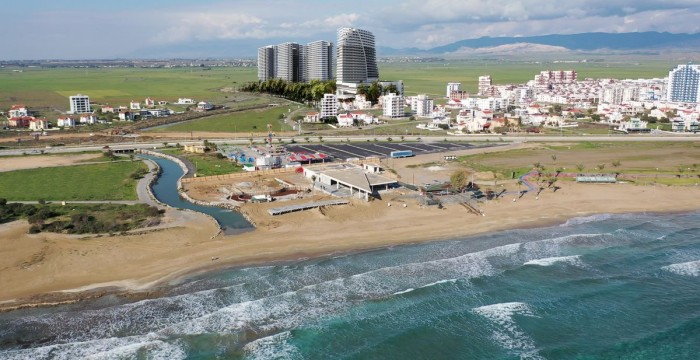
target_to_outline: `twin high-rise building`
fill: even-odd
[[[685,65],[680,65],[669,72],[667,92],[667,98],[669,101],[695,103],[700,103],[700,65],[693,65],[689,63]]]
[[[258,49],[258,79],[263,81],[274,78],[278,78],[293,82],[305,82],[313,80],[319,80],[323,81],[333,79],[333,65],[337,65],[336,76],[338,84],[354,90],[360,84],[370,83],[379,79],[374,35],[369,31],[353,28],[340,28],[337,32],[337,52],[333,52],[333,44],[325,41],[317,41],[304,45],[293,43],[266,46]]]
[[[266,46],[258,49],[258,79],[263,81],[274,78],[278,78],[292,82],[305,82],[313,80],[318,80],[325,81],[333,78],[333,44],[325,41],[316,41],[306,45],[302,45],[297,43],[286,43],[275,45]]]

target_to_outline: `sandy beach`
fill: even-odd
[[[396,193],[391,197],[370,202],[353,201],[352,205],[289,214],[276,217],[267,214],[266,209],[277,203],[244,206],[244,210],[259,227],[254,231],[234,236],[217,235],[218,229],[211,219],[198,213],[169,210],[164,220],[171,228],[149,231],[140,234],[128,235],[78,237],[58,234],[27,234],[28,223],[20,221],[0,225],[0,304],[7,309],[23,303],[59,301],[89,296],[75,292],[101,288],[131,291],[148,290],[190,274],[222,267],[278,262],[345,252],[444,239],[461,238],[471,235],[508,229],[551,225],[564,222],[569,218],[601,213],[648,212],[678,212],[698,209],[698,189],[694,188],[624,184],[605,185],[579,184],[565,181],[557,192],[546,190],[537,198],[531,192],[514,202],[512,196],[484,203],[481,208],[485,216],[473,215],[460,205],[453,205],[441,210],[436,207],[420,208],[413,200]]]

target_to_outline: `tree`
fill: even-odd
[[[453,172],[450,178],[451,187],[456,190],[460,191],[466,186],[467,180],[467,175],[465,171],[463,170],[458,170],[454,172]]]
[[[617,168],[618,167],[622,164],[621,163],[619,160],[616,160],[612,162],[612,166]]]
[[[576,165],[577,170],[580,172],[582,172],[584,169],[585,168],[583,164],[580,163]]]

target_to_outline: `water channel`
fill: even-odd
[[[254,228],[241,214],[235,211],[218,207],[198,205],[185,200],[180,197],[177,188],[178,179],[184,175],[184,171],[178,164],[171,160],[159,157],[147,155],[139,155],[142,157],[153,161],[157,163],[161,170],[160,177],[152,184],[152,191],[155,197],[161,202],[175,208],[189,209],[212,216],[223,230],[224,234],[230,235],[253,230]]]

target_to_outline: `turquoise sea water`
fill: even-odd
[[[64,307],[18,311],[0,314],[0,359],[495,359],[698,359],[700,351],[700,213],[679,214],[605,215],[574,219],[560,226],[509,231],[457,240],[391,248],[282,265],[225,270],[190,278],[172,286],[163,297],[130,303],[111,297]]]

